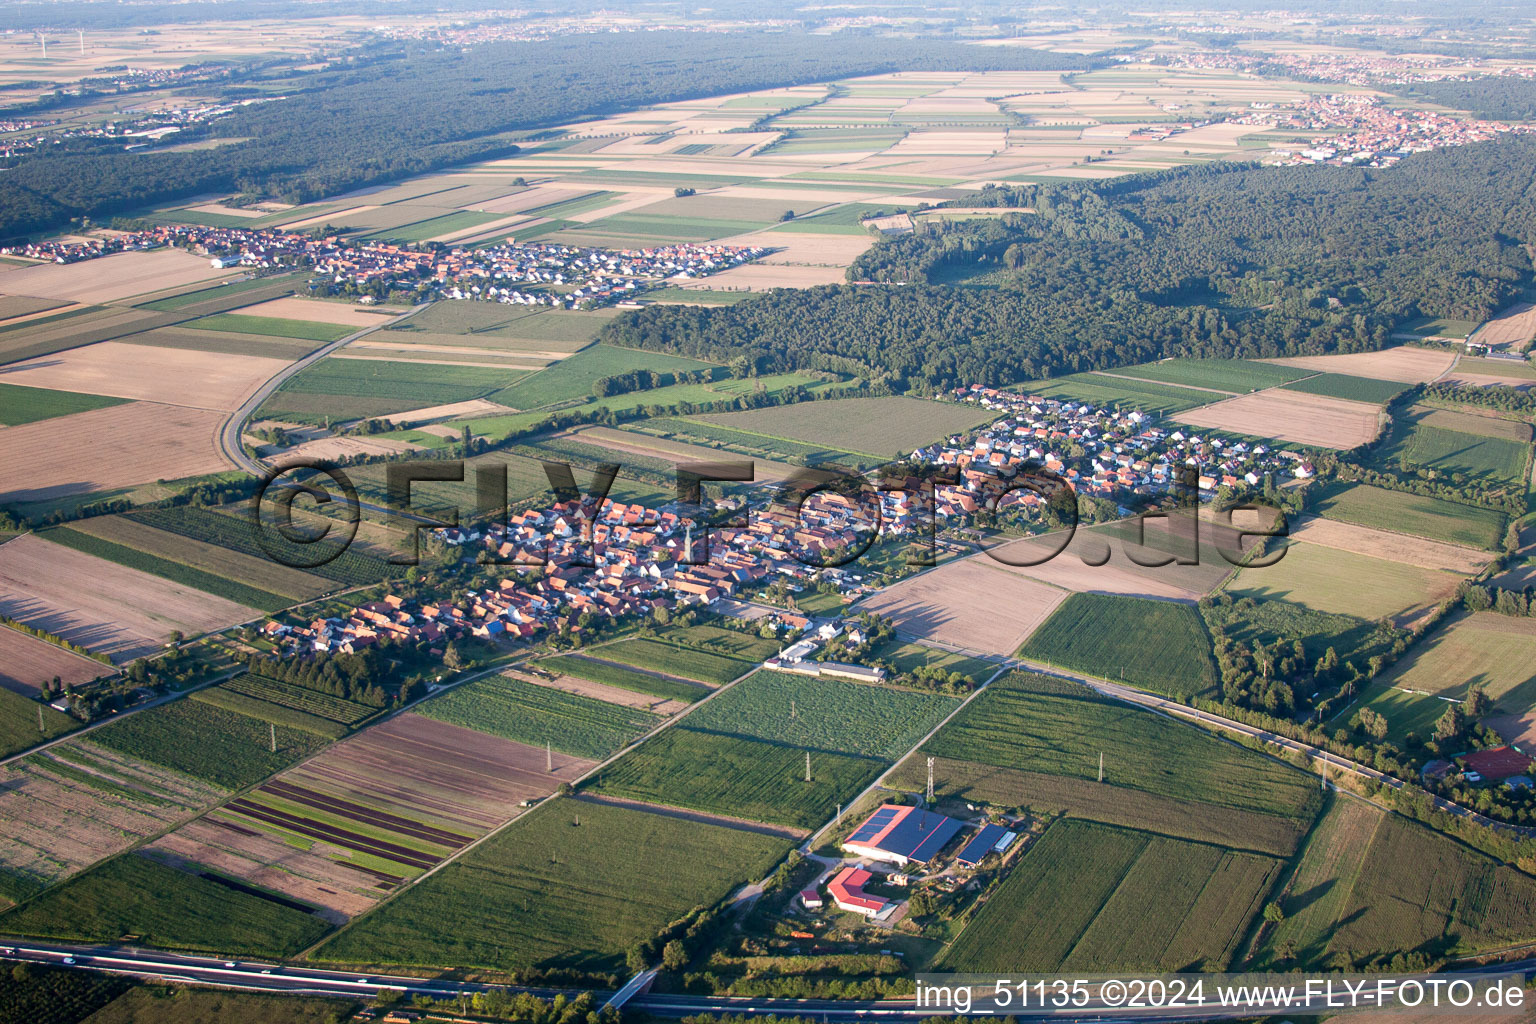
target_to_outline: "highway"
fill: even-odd
[[[100,945],[83,945],[0,940],[0,959],[98,970],[147,979],[199,984],[266,993],[328,995],[367,999],[394,990],[407,999],[419,995],[445,999],[501,987],[549,998],[558,994],[575,995],[581,990],[495,985],[361,972],[348,972],[266,961],[236,960]],[[704,1013],[717,1014],[800,1016],[836,1024],[875,1020],[924,1020],[944,1013],[938,1006],[918,1007],[911,998],[864,1001],[850,1000],[706,996],[641,993],[631,996],[624,1006],[659,1017],[681,1017]],[[1080,1008],[1021,1013],[1015,1008],[993,1009],[978,997],[971,1010],[971,1016],[1010,1014],[1018,1021],[1092,1021],[1102,1024],[1118,1021],[1134,1021],[1146,1024],[1255,1016],[1253,1010],[1219,1010],[1210,1006],[1169,1009],[1130,1010],[1092,1000]],[[1535,959],[1471,969],[1458,974],[1494,976],[1528,972],[1536,967]],[[644,988],[645,981],[639,978],[625,990]]]

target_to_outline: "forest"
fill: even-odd
[[[81,139],[21,157],[0,178],[0,239],[60,226],[74,216],[100,217],[204,192],[237,191],[298,203],[471,161],[510,155],[526,133],[578,119],[669,101],[902,70],[1025,70],[1087,67],[1084,58],[1016,48],[981,48],[934,40],[867,39],[852,47],[845,39],[789,33],[719,33],[649,32],[564,36],[541,42],[495,43],[459,50],[399,49],[307,74],[288,98],[244,107],[206,129],[216,137],[240,141],[202,150],[126,152],[117,144]],[[184,143],[198,134],[190,131],[177,136]]]
[[[1521,121],[1536,119],[1536,81],[1515,77],[1483,77],[1466,81],[1451,80],[1413,83],[1402,90],[1408,97],[1470,112],[1475,116],[1488,119]]]
[[[716,360],[745,356],[760,373],[814,368],[868,377],[876,388],[928,391],[972,383],[995,385],[1169,357],[1257,357],[1371,350],[1387,345],[1394,327],[1411,317],[1442,316],[1481,320],[1515,299],[1533,271],[1524,243],[1536,241],[1536,207],[1531,200],[1536,140],[1515,139],[1414,156],[1388,169],[1212,164],[1117,179],[992,190],[976,205],[1019,205],[1033,209],[993,219],[922,223],[913,234],[884,239],[859,258],[847,275],[856,284],[770,292],[761,299],[720,307],[653,306],[625,314],[604,328],[610,342]]]

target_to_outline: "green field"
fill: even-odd
[[[539,667],[557,675],[564,674],[661,698],[692,702],[707,696],[709,691],[702,686],[666,679],[632,670],[622,666],[593,660],[575,654],[546,659],[538,663]]]
[[[126,399],[0,383],[0,426],[14,426],[125,403]]]
[[[525,373],[521,370],[429,364],[407,361],[332,358],[315,363],[288,380],[265,402],[259,415],[279,418],[324,415],[329,408],[337,410],[333,420],[354,416],[379,415],[421,407],[455,403],[484,397],[510,384]],[[337,398],[354,400],[337,402]]]
[[[1496,549],[1504,536],[1505,518],[1502,513],[1439,499],[1363,485],[1335,481],[1326,485],[1312,506],[1312,511],[1327,518],[1369,527],[1416,535],[1428,539],[1487,549]]]
[[[1046,398],[1084,402],[1100,407],[1118,409],[1135,409],[1162,414],[1181,412],[1211,402],[1212,393],[1090,372],[1017,385],[1020,390]]]
[[[707,731],[681,724],[664,730],[594,776],[588,786],[593,792],[811,830],[832,818],[838,803],[846,803],[885,769],[885,761],[828,751],[810,751],[811,782],[805,782],[807,750],[774,742],[748,738],[731,731]]]
[[[1174,359],[1166,361],[1118,368],[1112,371],[1117,375],[1238,393],[1243,393],[1279,385],[1312,375],[1313,371],[1243,359]]]
[[[520,410],[538,409],[592,396],[594,382],[601,378],[644,369],[663,373],[704,369],[712,365],[700,361],[657,353],[600,345],[586,349],[529,376],[517,384],[498,393],[493,400]]]
[[[39,535],[50,541],[144,572],[262,611],[274,611],[295,603],[292,599],[264,591],[225,576],[221,576],[140,550],[62,526],[40,531]]]
[[[656,640],[642,638],[606,645],[588,652],[594,657],[632,667],[646,669],[687,680],[721,685],[739,677],[753,668],[755,663],[702,650],[680,646]]]
[[[707,422],[703,418],[689,419],[659,417],[628,424],[625,429],[658,437],[711,447],[737,454],[774,461],[785,461],[813,466],[829,462],[855,467],[875,464],[885,457],[861,456],[841,449],[749,433]]]
[[[956,698],[830,678],[810,677],[764,670],[747,678],[697,709],[685,719],[688,729],[745,737],[815,751],[828,751],[892,760],[902,756],[958,704]]]
[[[249,696],[272,704],[291,709],[347,726],[354,726],[377,713],[378,709],[360,703],[257,674],[248,672],[220,685],[220,689]]]
[[[992,415],[976,406],[903,397],[853,398],[699,416],[699,421],[768,439],[780,439],[847,450],[879,458],[908,455],[912,450],[969,430],[992,419]]]
[[[1382,633],[1375,622],[1349,615],[1324,613],[1293,603],[1276,599],[1247,603],[1227,602],[1219,595],[1203,612],[1214,633],[1219,628],[1231,641],[1250,647],[1255,640],[1272,647],[1276,641],[1301,641],[1306,658],[1314,662],[1332,646],[1341,663],[1351,661],[1358,666],[1366,665],[1372,656],[1388,654],[1398,632]]]
[[[1106,784],[1168,797],[1296,819],[1311,817],[1317,783],[1292,767],[1211,736],[1190,726],[1107,699],[1071,683],[1025,673],[1014,673],[993,683],[922,747],[924,753],[998,767],[1082,779],[1096,779],[1100,753],[1104,755]]]
[[[188,326],[195,329],[310,340],[320,342],[336,341],[359,330],[353,326],[234,313],[218,313],[192,321]]]
[[[330,926],[314,915],[127,853],[70,880],[0,917],[0,926],[6,933],[65,941],[112,942],[133,934],[144,944],[163,948],[206,951],[229,955],[285,956],[297,953],[322,937]]]
[[[128,518],[152,527],[259,558],[272,559],[257,540],[255,528],[244,515],[217,512],[206,508],[190,506],[174,506],[160,509],[142,509],[129,514]],[[408,567],[389,563],[351,548],[325,564],[305,571],[350,586],[360,586],[402,576]],[[293,545],[284,553],[284,540],[272,529],[266,531],[267,540],[284,556],[284,564],[300,564],[314,554],[303,545]]]
[[[1464,339],[1479,326],[1479,321],[1474,321],[1444,318],[1422,318],[1405,324],[1401,328],[1403,332],[1415,334],[1421,337],[1434,337]]]
[[[325,740],[340,739],[348,730],[346,726],[335,721],[297,709],[286,703],[277,702],[221,685],[199,690],[185,699],[273,725],[307,733]]]
[[[1293,540],[1287,543],[1284,556],[1274,565],[1242,569],[1225,590],[1235,598],[1251,597],[1257,601],[1286,600],[1329,614],[1344,614],[1370,619],[1395,616],[1437,601],[1453,592],[1458,579],[1451,573]],[[1360,580],[1370,580],[1370,587],[1360,587]]]
[[[573,756],[602,760],[664,720],[657,715],[556,690],[506,676],[493,676],[467,683],[420,705],[416,710],[422,715],[533,746],[549,745]]]
[[[1408,387],[1405,383],[1333,373],[1322,373],[1284,385],[1285,389],[1336,398],[1383,405]]]
[[[71,717],[4,688],[0,688],[0,757],[7,756],[68,732],[81,724]],[[43,730],[39,730],[39,707],[42,711]],[[105,665],[101,668],[104,674],[110,670]]]
[[[1259,958],[1282,968],[1334,966],[1339,954],[1359,967],[1404,949],[1423,951],[1435,957],[1526,942],[1536,938],[1536,880],[1420,825],[1339,795],[1313,834],[1291,880],[1283,906],[1288,919],[1267,937]]]
[[[1088,822],[1070,820],[1054,823],[1016,865],[1002,884],[939,959],[939,970],[985,973],[1004,971],[1075,972],[1220,970],[1230,963],[1253,915],[1258,911],[1280,865],[1274,859]]]
[[[625,949],[697,907],[715,904],[738,885],[764,876],[788,850],[785,839],[617,807],[562,799],[548,802],[429,878],[347,928],[318,951],[320,958],[346,962],[477,966],[503,969],[542,966],[623,973]]]
[[[284,995],[174,986],[141,986],[132,989],[81,1024],[232,1024],[239,1021],[258,1021],[262,1024],[327,1024],[348,1019],[360,1004],[352,1000],[312,996]]]
[[[174,312],[200,303],[223,298],[270,287],[274,284],[274,277],[258,277],[249,280],[203,288],[139,304],[139,308],[167,312]]]
[[[893,639],[869,651],[871,657],[887,664],[899,675],[911,673],[919,669],[939,670],[948,673],[958,673],[967,678],[972,686],[979,686],[997,671],[998,666],[990,661],[941,650],[915,643],[902,643]],[[797,596],[797,605],[804,611],[815,611],[814,602]]]
[[[1183,700],[1213,690],[1218,678],[1210,655],[1211,643],[1195,609],[1185,604],[1121,596],[1074,592],[1029,639],[1018,654],[1023,657],[1156,691]]]
[[[199,701],[181,699],[123,717],[90,733],[93,742],[125,754],[172,769],[230,790],[245,788],[277,772],[325,746],[325,738],[283,725],[276,726],[277,751],[270,750],[271,730],[268,722]]]
[[[1386,469],[1408,468],[1429,469],[1446,474],[1460,474],[1489,485],[1508,485],[1525,489],[1525,476],[1531,447],[1528,443],[1447,429],[1424,422],[1440,411],[1416,407],[1394,417],[1391,439],[1374,455],[1374,462]]]

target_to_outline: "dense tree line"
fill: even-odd
[[[1536,242],[1536,140],[1519,139],[1421,155],[1386,169],[1206,165],[1106,182],[1053,185],[993,194],[1001,206],[1028,200],[1037,213],[924,225],[910,235],[883,240],[850,268],[850,280],[907,285],[898,289],[851,285],[780,291],[730,307],[653,306],[624,315],[605,327],[605,336],[618,343],[715,359],[746,357],[759,373],[809,367],[883,379],[892,387],[922,390],[973,382],[997,384],[1175,356],[1271,356],[1371,350],[1386,345],[1398,322],[1421,315],[1481,319],[1515,299],[1533,269],[1523,243]]]
[[[1402,90],[1409,97],[1469,112],[1479,117],[1500,120],[1536,120],[1536,80],[1513,77],[1486,77],[1465,81],[1417,82]]]
[[[425,51],[405,46],[302,76],[299,91],[286,99],[247,106],[206,128],[180,133],[179,143],[204,135],[236,141],[215,148],[169,152],[124,152],[120,143],[81,139],[22,156],[0,178],[0,239],[52,227],[78,215],[100,216],[207,191],[235,190],[300,202],[469,161],[513,154],[521,133],[655,103],[898,70],[1024,70],[1086,66],[1083,58],[1010,48],[984,49],[943,42],[879,38],[854,47],[832,38],[791,33],[716,34],[658,32],[557,37],[548,41],[486,44],[466,49]]]

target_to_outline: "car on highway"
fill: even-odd
[[[66,956],[61,959],[64,964],[74,964],[76,961],[74,957],[70,956]]]

